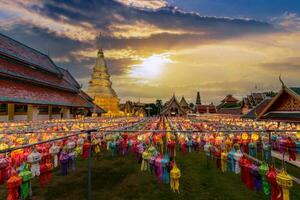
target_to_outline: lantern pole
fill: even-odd
[[[90,144],[89,149],[88,164],[88,200],[92,200],[92,196],[91,193],[92,189],[91,174],[92,169],[91,168],[92,163],[91,156],[92,151],[90,150],[92,150],[91,139],[91,134],[92,130],[88,130],[87,132],[88,136],[88,139]]]

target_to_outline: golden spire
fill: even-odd
[[[92,73],[91,78],[87,92],[93,99],[94,97],[94,102],[99,106],[106,110],[107,112],[111,113],[115,113],[119,111],[118,104],[119,104],[119,100],[116,93],[113,89],[112,87],[112,83],[110,80],[110,76],[108,72],[107,65],[104,56],[101,39],[101,35],[100,33],[96,39],[96,45],[98,50],[97,55],[96,62]]]

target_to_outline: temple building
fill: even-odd
[[[237,115],[241,115],[242,113],[241,104],[240,106],[239,100],[234,97],[230,94],[228,94],[221,102],[217,107],[217,114],[222,114]]]
[[[88,89],[87,90],[87,94],[91,96],[94,100],[94,103],[102,108],[107,112],[105,115],[110,116],[119,116],[120,114],[119,105],[119,101],[118,97],[116,93],[113,89],[112,87],[112,83],[110,80],[110,76],[108,72],[107,65],[105,60],[103,51],[100,44],[100,38],[98,38],[98,51],[96,61],[91,78]]]
[[[242,116],[242,118],[252,119],[256,120],[257,118],[269,103],[271,102],[272,98],[268,97],[264,99],[259,103],[250,109],[247,113]],[[242,108],[243,110],[243,107]]]
[[[186,113],[190,113],[192,111],[189,105],[185,99],[183,95],[180,102],[181,103],[179,103],[181,107]]]
[[[166,102],[162,109],[161,114],[163,116],[169,116],[167,117],[176,116],[185,116],[187,114],[183,108],[181,106],[174,94],[170,100]]]
[[[271,101],[263,110],[258,116],[257,118],[263,120],[272,120],[290,122],[300,122],[300,88],[298,87],[287,87],[280,78],[282,85],[281,89],[278,93]]]
[[[147,105],[144,103],[128,101],[127,100],[124,104],[120,104],[120,110],[123,112],[125,116],[136,116],[143,117],[147,115],[146,108]]]
[[[196,100],[195,109],[195,113],[202,114],[211,114],[216,113],[216,108],[214,104],[213,103],[206,105],[202,104],[201,99],[200,92],[197,92]]]
[[[1,94],[0,99],[0,121],[10,121],[25,120],[30,121],[54,119],[69,118],[73,118],[79,115],[90,115],[94,112],[100,114],[104,112],[101,108],[92,103],[92,99],[85,94],[78,83],[68,71],[59,67],[52,61],[50,57],[13,39],[0,33],[0,90]]]

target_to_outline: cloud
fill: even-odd
[[[101,30],[104,53],[113,82],[113,86],[121,98],[135,98],[142,97],[146,99],[161,98],[168,99],[174,92],[193,99],[197,91],[200,90],[206,102],[212,101],[217,102],[229,92],[241,97],[253,89],[255,84],[261,84],[265,89],[276,88],[278,71],[283,71],[290,77],[291,83],[296,83],[299,73],[297,68],[299,60],[292,60],[287,58],[297,58],[300,46],[294,43],[300,39],[299,32],[292,29],[292,25],[297,22],[297,15],[289,14],[281,17],[281,21],[272,21],[279,26],[254,20],[203,16],[198,13],[186,12],[158,0],[150,1],[136,1],[124,0],[120,1],[106,0],[91,1],[83,0],[60,1],[56,0],[40,1],[12,1],[4,0],[6,4],[0,8],[0,31],[18,40],[51,56],[58,66],[66,68],[86,87],[94,66],[97,53],[94,39]],[[146,84],[143,77],[136,78],[129,75],[131,71],[153,55],[167,55],[172,62],[164,62],[164,70],[151,81]]]
[[[272,21],[278,26],[286,30],[294,32],[296,31],[300,31],[300,18],[299,14],[296,13],[286,12],[284,14],[278,17],[276,17],[272,18]]]
[[[288,58],[280,60],[276,62],[262,63],[262,65],[265,69],[269,71],[280,72],[291,73],[289,72],[295,73],[295,72],[299,73],[300,71],[300,57],[291,57],[293,58]]]
[[[165,7],[168,5],[167,1],[163,0],[137,0],[116,0],[116,1],[124,4],[128,6],[131,6],[137,8],[143,8],[152,9],[156,9],[160,8]]]
[[[47,29],[54,32],[60,36],[65,36],[71,39],[82,41],[94,40],[96,36],[97,32],[90,27],[87,23],[80,23],[76,25],[68,23],[68,17],[64,15],[60,15],[59,18],[53,19],[31,9],[32,7],[41,9],[44,6],[37,1],[34,3],[26,3],[21,1],[17,1],[3,0],[5,2],[1,3],[0,11],[6,13],[9,19],[1,19],[0,24],[2,26],[7,30],[12,26],[19,24],[27,24],[35,26],[41,28]],[[85,29],[89,29],[88,31]]]

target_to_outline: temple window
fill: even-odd
[[[0,103],[0,115],[7,115],[8,111],[7,104],[3,103]]]
[[[61,108],[56,106],[54,107],[52,107],[52,114],[60,114],[61,110]]]
[[[48,115],[49,111],[48,106],[39,106],[38,108],[40,116],[41,115]]]
[[[27,114],[27,105],[21,104],[15,104],[14,109],[14,113],[17,115],[23,115]]]

